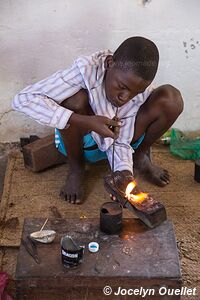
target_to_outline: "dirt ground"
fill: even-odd
[[[0,262],[1,270],[8,272],[10,279],[8,289],[10,294],[14,296],[15,292],[14,285],[14,277],[16,262],[20,241],[21,233],[24,217],[55,217],[55,206],[63,218],[72,217],[98,217],[100,204],[110,200],[103,187],[102,178],[108,171],[108,165],[104,162],[88,166],[85,185],[86,193],[86,200],[84,204],[80,206],[73,206],[58,198],[59,190],[65,179],[67,166],[65,165],[59,166],[37,174],[34,174],[24,168],[22,156],[20,152],[16,152],[10,156],[7,168],[4,187],[4,191],[1,204],[1,221],[3,218],[4,224],[1,228],[0,237],[1,244],[0,253]],[[170,171],[171,177],[171,181],[170,185],[164,188],[160,188],[148,183],[141,178],[137,178],[141,187],[155,198],[161,201],[165,206],[167,210],[168,218],[172,220],[174,224],[181,265],[183,285],[189,287],[197,287],[198,291],[198,297],[182,297],[183,300],[194,300],[200,299],[200,235],[200,204],[199,199],[200,185],[194,181],[194,162],[181,160],[172,156],[166,147],[154,147],[153,154],[154,161]],[[4,170],[6,163],[6,153],[10,151],[7,149],[4,154]],[[130,217],[129,211],[123,215]]]

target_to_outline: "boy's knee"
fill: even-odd
[[[172,85],[170,84],[165,84],[159,87],[160,88],[166,91],[167,92],[173,93],[176,94],[180,94],[180,91]]]
[[[62,102],[61,106],[62,106],[75,112],[75,113],[82,114],[88,114],[89,112],[90,107],[88,98],[88,94],[86,90],[82,89],[74,95],[68,98]]]
[[[184,105],[182,96],[181,95],[180,91],[173,86],[169,84],[167,84],[161,86],[155,90],[155,98],[154,98],[157,105],[158,110],[162,113],[169,116],[169,118],[173,117],[176,118],[180,115],[183,110]]]

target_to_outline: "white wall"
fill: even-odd
[[[113,50],[127,37],[137,35],[144,36],[153,40],[159,48],[161,57],[159,70],[155,82],[157,84],[171,83],[180,89],[185,101],[185,110],[174,126],[184,130],[195,130],[200,129],[200,115],[199,111],[200,105],[200,86],[199,82],[200,66],[200,0],[194,0],[109,0],[5,0],[0,2],[0,118],[0,141],[16,141],[21,136],[26,136],[30,134],[36,134],[43,135],[49,132],[48,128],[40,125],[19,113],[11,111],[11,99],[19,91],[27,85],[46,77],[60,68],[65,68],[69,66],[75,57],[84,54],[89,54],[96,50],[109,48]]]

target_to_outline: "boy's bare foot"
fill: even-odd
[[[138,156],[135,152],[134,157],[134,167],[137,174],[137,172],[140,174],[146,177],[148,181],[152,182],[159,186],[163,187],[170,183],[170,177],[168,171],[158,166],[153,164],[150,159],[148,155],[144,154],[141,154],[141,152]]]
[[[75,204],[81,204],[83,201],[83,180],[84,170],[80,170],[70,170],[65,184],[61,189],[60,194],[61,197],[65,197],[63,198],[70,203]]]

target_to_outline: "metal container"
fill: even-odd
[[[61,254],[62,262],[63,266],[68,268],[77,266],[82,262],[83,258],[84,247],[82,246],[78,246],[71,237],[72,236],[65,235],[67,236],[62,237],[61,242]]]
[[[196,180],[199,184],[200,182],[200,159],[199,159],[195,161],[195,172],[194,176],[195,182]]]
[[[116,202],[106,202],[101,206],[100,213],[100,230],[105,233],[108,234],[119,234],[122,228],[122,208],[120,204]]]

